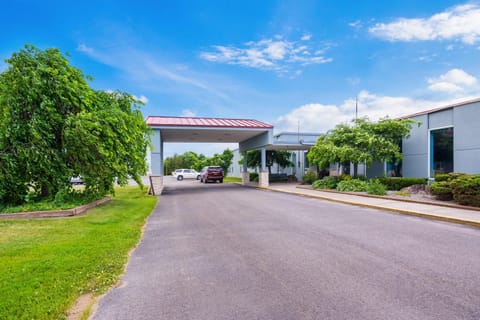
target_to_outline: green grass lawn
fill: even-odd
[[[100,207],[93,209],[83,216],[58,219],[20,220],[0,220],[0,319],[62,319],[66,317],[66,313],[79,295],[89,292],[100,294],[117,282],[127,260],[128,252],[138,243],[145,220],[154,208],[157,198],[147,195],[137,187],[117,188],[113,201]]]
[[[242,182],[242,178],[234,177],[230,177],[226,176],[228,177],[224,177],[224,182]]]

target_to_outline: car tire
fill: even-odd
[[[196,179],[196,180],[200,180],[201,178],[201,176],[199,174]]]
[[[182,181],[183,180],[183,176],[179,175],[178,177],[177,175],[177,179],[178,181]]]
[[[223,179],[220,179],[219,182],[222,183],[223,183]]]

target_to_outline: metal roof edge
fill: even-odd
[[[432,113],[440,111],[462,106],[474,103],[480,102],[480,98],[474,98],[476,99],[472,99],[455,103],[450,104],[448,105],[435,108],[426,110],[411,114],[403,116],[398,117],[397,119],[405,119],[423,115]]]

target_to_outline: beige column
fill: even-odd
[[[260,172],[259,175],[259,187],[268,187],[269,185],[269,175],[268,171],[264,172]]]

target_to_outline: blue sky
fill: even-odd
[[[92,87],[103,90],[120,90],[130,93],[147,103],[142,110],[145,116],[152,115],[249,118],[272,123],[278,131],[294,131],[323,132],[355,117],[355,101],[358,96],[359,115],[376,119],[386,116],[395,117],[468,99],[480,97],[480,59],[480,2],[452,1],[344,1],[94,1],[28,1],[12,0],[2,6],[0,36],[0,71],[5,68],[3,60],[29,42],[40,48],[56,47],[70,54],[71,63],[93,77]],[[166,146],[167,155],[188,150],[209,154],[223,150],[225,146],[185,145]]]

